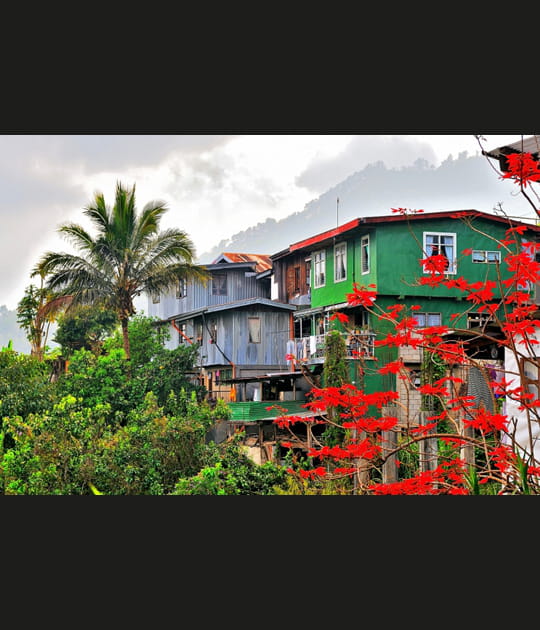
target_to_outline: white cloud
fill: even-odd
[[[278,220],[303,209],[308,202],[371,162],[382,160],[389,167],[409,165],[419,158],[438,164],[452,152],[455,156],[464,149],[473,154],[479,147],[473,136],[300,135],[266,134],[233,136],[203,135],[0,135],[0,216],[2,227],[0,242],[2,273],[0,277],[0,303],[14,310],[30,280],[30,269],[46,249],[63,250],[68,246],[55,232],[61,223],[71,220],[85,225],[82,210],[92,199],[97,190],[104,193],[106,201],[112,204],[117,180],[129,186],[136,184],[137,204],[140,210],[150,200],[164,200],[170,207],[162,222],[163,227],[174,226],[186,230],[193,240],[199,255],[236,233],[271,218]],[[516,136],[487,136],[487,149],[520,138]]]

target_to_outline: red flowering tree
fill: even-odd
[[[317,423],[331,410],[340,409],[340,423],[348,437],[340,443],[306,446],[308,464],[289,471],[312,490],[341,482],[342,491],[373,495],[396,494],[540,494],[540,402],[537,384],[540,380],[540,349],[540,312],[531,299],[531,290],[540,280],[540,264],[536,260],[536,252],[540,245],[522,240],[524,226],[512,227],[511,220],[505,238],[496,243],[510,277],[473,283],[447,275],[448,261],[443,255],[421,256],[418,283],[433,287],[443,286],[459,290],[464,301],[495,324],[499,332],[497,337],[485,328],[475,331],[476,337],[505,348],[505,362],[502,376],[484,379],[494,403],[491,407],[478,403],[474,396],[468,395],[463,376],[468,368],[479,368],[477,360],[466,352],[471,330],[444,326],[420,326],[414,312],[421,307],[397,304],[383,310],[377,302],[377,287],[354,285],[353,291],[345,296],[349,306],[362,306],[382,323],[375,346],[419,349],[423,353],[425,369],[421,378],[411,372],[401,357],[374,368],[377,372],[407,383],[407,391],[416,391],[425,403],[421,423],[407,417],[408,401],[395,389],[370,393],[351,383],[313,388],[306,407],[318,414]],[[513,179],[531,203],[531,188],[540,181],[540,165],[530,153],[518,153],[507,156],[508,170],[500,175],[501,179]],[[340,312],[332,316],[353,335],[346,314]],[[298,420],[285,413],[275,421],[282,427]],[[422,211],[395,207],[392,211],[406,215]],[[505,411],[506,406],[517,412],[518,419]],[[401,423],[392,410],[401,409]]]

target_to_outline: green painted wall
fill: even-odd
[[[478,219],[472,223],[476,229],[472,229],[460,220],[439,218],[432,220],[423,219],[409,224],[402,222],[390,222],[369,227],[369,231],[357,232],[347,239],[347,280],[334,283],[334,246],[326,247],[326,282],[324,287],[314,288],[314,266],[312,262],[311,295],[311,307],[320,307],[346,302],[346,294],[351,293],[355,282],[360,286],[377,285],[377,299],[376,304],[384,310],[397,303],[407,306],[419,305],[421,312],[441,314],[441,325],[466,327],[466,319],[450,319],[453,314],[470,309],[473,304],[460,290],[416,284],[416,280],[423,275],[419,260],[424,257],[422,250],[424,232],[439,232],[456,234],[457,272],[448,276],[455,279],[462,277],[469,282],[492,280],[497,281],[497,264],[473,263],[471,254],[463,255],[463,250],[501,251],[500,273],[503,279],[509,276],[504,259],[508,252],[498,246],[498,241],[504,239],[507,225]],[[377,361],[367,360],[364,376],[360,373],[360,362],[349,361],[350,380],[368,392],[383,391],[395,388],[395,376],[378,374],[377,369],[398,358],[398,348],[385,346],[376,349]],[[361,274],[361,236],[369,234],[370,271],[366,274]],[[370,316],[370,328],[376,331],[378,340],[394,330],[374,316]],[[337,322],[333,322],[333,327],[341,328]]]
[[[384,294],[406,295],[459,296],[463,294],[458,290],[439,287],[415,286],[416,279],[423,275],[419,260],[424,257],[422,249],[424,232],[443,232],[456,234],[457,273],[449,275],[452,279],[462,277],[471,282],[497,279],[496,265],[473,263],[471,254],[463,255],[463,250],[472,249],[494,251],[501,251],[501,262],[505,256],[505,251],[497,247],[497,240],[504,239],[506,226],[479,220],[474,222],[474,226],[487,234],[482,234],[472,229],[459,220],[445,219],[415,221],[408,226],[402,223],[389,223],[377,229],[378,246],[376,254],[379,272],[376,279],[377,291]],[[501,266],[502,278],[508,277],[506,266],[502,261]],[[496,239],[490,238],[488,234]]]
[[[326,247],[326,285],[317,289],[314,285],[314,266],[312,262],[311,292],[311,307],[317,307],[346,302],[346,294],[352,292],[354,282],[361,286],[376,284],[377,293],[401,296],[462,297],[462,292],[457,289],[417,285],[417,279],[424,275],[419,261],[424,257],[422,249],[424,232],[440,232],[456,234],[457,271],[450,278],[464,277],[468,282],[497,280],[497,270],[494,264],[473,263],[471,254],[463,255],[463,250],[471,249],[501,252],[501,275],[503,279],[509,277],[504,260],[507,251],[498,247],[497,241],[505,238],[506,225],[493,223],[483,220],[475,220],[474,225],[478,231],[471,229],[460,220],[444,219],[415,221],[409,224],[402,222],[390,222],[373,227],[368,231],[358,233],[347,239],[347,280],[334,283],[334,246]],[[370,273],[361,274],[361,237],[367,233],[370,239]]]

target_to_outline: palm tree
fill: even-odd
[[[57,295],[72,296],[73,305],[99,303],[115,311],[121,324],[125,354],[128,361],[131,357],[128,330],[129,318],[136,313],[133,300],[144,291],[152,296],[156,296],[175,287],[180,280],[194,278],[206,282],[209,275],[204,266],[194,265],[195,249],[193,242],[184,231],[177,229],[158,230],[161,218],[168,209],[164,202],[152,201],[146,204],[141,213],[137,213],[135,202],[135,185],[130,190],[118,182],[116,186],[115,203],[111,210],[106,204],[102,192],[95,192],[93,203],[82,210],[98,231],[94,238],[80,225],[72,223],[62,225],[57,231],[72,242],[81,255],[48,252],[44,254],[32,272],[46,275],[48,289]]]

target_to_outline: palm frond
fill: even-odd
[[[73,223],[68,223],[61,226],[58,230],[58,232],[78,249],[85,251],[90,251],[94,242],[90,234],[80,225]]]
[[[73,302],[73,295],[58,295],[51,298],[39,308],[36,314],[36,325],[40,326],[42,322],[55,317],[62,311],[67,311]]]
[[[106,204],[103,193],[97,191],[94,196],[94,200],[93,204],[86,207],[82,212],[89,218],[100,233],[105,233],[108,231],[109,221],[109,209]]]

